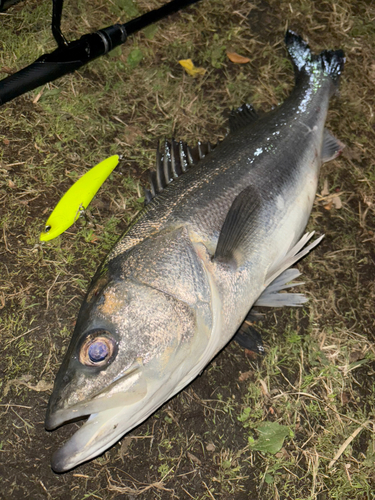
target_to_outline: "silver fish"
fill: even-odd
[[[198,162],[185,144],[173,143],[158,155],[158,167],[146,196],[147,205],[98,270],[82,305],[71,342],[55,381],[46,416],[46,428],[51,430],[73,419],[89,417],[87,421],[53,457],[52,466],[56,472],[65,471],[104,452],[122,436],[144,420],[166,401],[190,383],[231,339],[255,304],[270,306],[301,305],[306,299],[300,294],[280,293],[300,272],[289,268],[318,242],[305,246],[312,234],[301,237],[308,221],[316,192],[320,165],[339,154],[343,145],[324,129],[330,96],[336,91],[345,60],[343,51],[326,51],[314,56],[301,37],[288,30],[285,41],[296,70],[296,86],[284,103],[260,118],[251,106],[245,105],[231,114],[229,135],[210,152],[198,147]]]

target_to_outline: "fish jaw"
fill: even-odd
[[[118,398],[114,407],[105,409],[105,404],[100,404],[101,410],[92,413],[83,425],[61,448],[54,453],[51,464],[54,471],[60,473],[68,471],[80,464],[96,457],[105,451],[114,444],[126,433],[149,417],[152,413],[175,393],[176,379],[183,378],[184,368],[190,364],[183,362],[183,356],[177,356],[179,363],[175,371],[155,383],[158,379],[155,373],[142,374],[149,386],[147,394],[138,401],[132,404],[124,406],[117,406]],[[59,419],[59,425],[72,419],[72,413],[67,412],[58,414],[55,420]],[[83,409],[82,414],[87,416],[87,410]],[[112,404],[109,398],[106,403]],[[184,355],[186,361],[186,351]],[[68,419],[63,421],[64,417]]]
[[[76,404],[69,408],[59,408],[59,399],[51,398],[48,407],[45,422],[45,426],[47,430],[53,430],[65,423],[96,413],[102,412],[108,410],[131,405],[144,398],[147,393],[147,385],[144,377],[142,377],[141,369],[130,369],[131,375],[122,377],[109,389],[98,395],[93,399]]]
[[[207,332],[207,328],[203,325],[204,319],[198,317],[198,329],[200,333],[193,336],[192,341],[167,354],[168,358],[168,369],[161,370],[166,358],[156,360],[140,370],[140,376],[136,380],[133,374],[133,384],[130,389],[136,394],[136,387],[147,391],[138,393],[138,400],[133,396],[133,403],[129,403],[129,397],[127,393],[120,393],[104,396],[65,410],[47,411],[46,427],[51,430],[71,420],[90,415],[88,419],[83,425],[52,457],[52,469],[57,473],[65,472],[84,462],[94,458],[102,453],[115,443],[126,433],[146,419],[159,407],[194,379],[216,352],[217,336],[202,335],[202,330]],[[220,322],[214,329],[219,333]],[[217,307],[217,316],[220,308]]]
[[[123,407],[116,407],[109,410],[104,410],[96,414],[92,414],[84,425],[69,440],[64,446],[55,452],[52,458],[52,468],[55,472],[60,473],[65,472],[75,467],[81,463],[91,459],[103,452],[118,440],[119,435],[116,431],[120,420],[120,416],[124,409]]]
[[[119,380],[117,388],[115,384],[112,388],[103,394],[90,400],[79,403],[70,408],[55,409],[55,404],[49,405],[45,425],[48,430],[52,430],[66,423],[80,418],[89,417],[79,430],[52,456],[52,468],[57,472],[64,472],[73,468],[82,463],[99,455],[115,443],[121,436],[150,415],[168,396],[173,390],[174,386],[169,381],[173,380],[172,373],[162,379],[159,384],[156,374],[158,367],[151,363],[151,365],[137,369],[131,369],[131,376]]]
[[[58,473],[66,472],[82,463],[92,459],[96,457],[105,451],[114,444],[127,432],[144,420],[157,409],[168,395],[161,394],[152,398],[148,397],[146,401],[142,400],[130,406],[118,406],[91,414],[88,419],[78,431],[59,449],[54,454],[52,458],[52,469]]]
[[[91,414],[88,419],[78,431],[58,450],[54,454],[52,458],[52,469],[56,472],[60,473],[65,472],[75,467],[80,464],[96,457],[105,451],[114,444],[127,432],[147,418],[151,414],[167,399],[172,396],[170,384],[166,383],[157,391],[151,396],[142,399],[134,404],[125,406],[116,406],[112,408],[102,410]]]

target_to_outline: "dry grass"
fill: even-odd
[[[2,346],[0,420],[0,498],[103,499],[136,498],[151,499],[229,499],[373,500],[375,489],[374,350],[375,248],[375,154],[374,150],[375,64],[373,57],[375,7],[369,2],[283,1],[203,0],[200,4],[158,24],[157,29],[133,36],[123,48],[79,71],[15,100],[0,109],[0,331]],[[88,283],[99,263],[142,204],[140,185],[144,183],[146,169],[152,166],[157,139],[173,136],[194,143],[197,139],[214,141],[226,135],[225,116],[229,109],[247,100],[265,112],[284,99],[292,87],[294,77],[281,40],[287,25],[308,39],[314,50],[343,47],[348,57],[339,98],[332,101],[327,127],[347,145],[342,158],[323,166],[320,188],[308,228],[327,234],[319,248],[301,264],[311,302],[301,310],[270,313],[260,326],[268,349],[265,359],[250,360],[238,346],[230,345],[193,384],[103,456],[64,475],[57,476],[49,468],[50,455],[73,430],[72,425],[54,433],[44,431],[43,419],[51,385],[68,343],[78,309]],[[54,47],[49,29],[50,1],[28,0],[1,15],[0,76],[19,69]],[[41,247],[37,239],[49,212],[74,179],[91,166],[113,153],[121,153],[127,159],[112,175],[93,202],[88,220],[81,220],[59,239]],[[118,0],[112,2],[66,2],[62,29],[70,39],[161,5],[157,2]],[[293,431],[278,454],[264,454],[250,447],[263,421],[276,421]],[[196,80],[184,73],[177,60],[187,58],[208,71]],[[226,58],[226,49],[250,58],[248,65],[235,65]],[[139,49],[144,57],[136,66],[132,62]],[[332,202],[338,195],[343,207],[339,208]]]

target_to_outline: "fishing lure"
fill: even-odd
[[[110,174],[118,164],[120,159],[119,155],[113,155],[96,165],[74,183],[60,200],[46,222],[45,227],[40,236],[40,241],[48,241],[55,238],[61,234],[73,224],[79,217],[82,212],[86,209],[101,186]]]

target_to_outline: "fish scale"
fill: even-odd
[[[285,42],[296,69],[296,85],[285,102],[266,115],[259,118],[251,106],[245,105],[231,114],[229,135],[204,156],[202,145],[197,146],[199,159],[180,167],[174,162],[183,161],[189,150],[185,145],[165,144],[163,154],[157,153],[157,172],[151,176],[151,188],[146,193],[146,206],[110,253],[95,275],[79,313],[72,339],[56,379],[47,410],[46,428],[53,429],[66,422],[89,415],[88,420],[52,458],[52,468],[60,473],[100,454],[193,380],[231,339],[257,303],[270,307],[302,305],[306,300],[302,294],[283,292],[300,273],[289,268],[321,241],[321,237],[306,246],[313,233],[301,237],[308,221],[316,191],[320,166],[340,153],[343,145],[324,129],[329,99],[336,90],[345,59],[342,51],[325,51],[315,57],[300,36],[288,30]],[[99,349],[100,356],[89,355]]]

